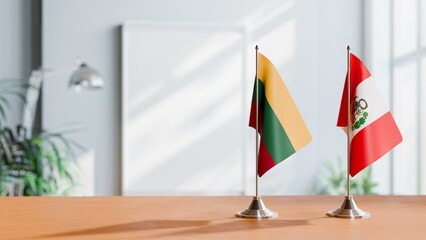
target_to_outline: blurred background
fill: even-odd
[[[2,117],[2,195],[252,195],[254,191],[255,167],[255,131],[247,126],[255,69],[255,44],[259,45],[261,53],[268,57],[280,72],[311,132],[314,141],[266,173],[260,180],[260,194],[268,195],[340,194],[344,192],[346,168],[346,135],[336,125],[346,69],[346,46],[350,45],[354,54],[361,58],[370,70],[384,98],[390,107],[404,138],[402,143],[353,180],[353,190],[359,194],[426,194],[426,164],[422,161],[426,153],[426,96],[426,2],[422,0],[353,0],[349,1],[327,0],[254,0],[210,1],[180,0],[174,1],[152,0],[0,0],[0,94]],[[105,82],[101,89],[75,91],[69,88],[73,65],[77,59],[87,62]],[[32,134],[21,134],[16,126],[25,123],[25,112],[34,108],[35,121]],[[31,91],[38,91],[28,79],[38,67],[50,68],[56,74],[39,73],[40,96],[31,97]]]

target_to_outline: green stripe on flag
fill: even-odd
[[[259,92],[258,96],[260,103],[262,103],[264,98],[265,98],[264,84],[263,83],[260,79],[258,79],[259,87]],[[252,98],[252,102],[256,102],[256,85],[254,85]]]
[[[269,153],[276,164],[287,158],[293,154],[295,150],[290,140],[285,131],[274,112],[268,102],[266,98],[263,105],[263,127],[262,138]]]
[[[262,138],[264,142],[265,146],[276,165],[277,164],[291,155],[296,152],[289,138],[279,120],[270,105],[265,95],[264,83],[260,79],[258,80],[259,88],[259,108],[262,110],[263,114]],[[252,98],[252,102],[256,103],[256,87],[255,85]]]

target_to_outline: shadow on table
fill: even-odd
[[[62,237],[77,236],[88,235],[107,234],[127,232],[147,230],[162,229],[168,229],[190,227],[194,227],[206,225],[210,221],[204,221],[174,220],[148,220],[146,221],[141,221],[107,226],[95,228],[90,228],[81,230],[64,232],[60,233],[38,236],[33,238],[53,238]]]
[[[175,231],[167,233],[156,235],[154,237],[179,236],[189,235],[195,232],[199,234],[220,233],[232,232],[243,231],[248,231],[261,229],[280,228],[300,226],[309,224],[309,220],[258,220],[238,219],[231,222],[228,221],[223,223],[213,224],[208,224],[201,226],[183,230]]]
[[[178,230],[161,234],[155,235],[155,237],[180,236],[196,233],[201,234],[231,232],[260,229],[275,228],[291,227],[305,225],[309,224],[307,220],[265,220],[261,221],[257,220],[237,219],[233,221],[229,221],[229,219],[222,219],[213,221],[203,220],[152,220],[133,222],[122,224],[113,225],[95,228],[90,228],[81,230],[58,233],[39,236],[33,238],[44,238],[73,237],[88,235],[109,234],[129,232],[165,229],[171,229],[188,228],[183,230]],[[221,221],[224,220],[227,222],[214,223],[214,221]]]

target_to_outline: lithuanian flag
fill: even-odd
[[[258,111],[258,131],[261,136],[259,150],[258,173],[261,176],[270,169],[290,156],[305,145],[309,143],[312,139],[310,133],[287,88],[275,67],[266,57],[258,52],[258,79],[257,83],[259,84],[258,93],[259,106]],[[253,93],[252,103],[249,124],[250,127],[256,128],[256,84]]]

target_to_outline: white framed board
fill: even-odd
[[[137,22],[126,22],[122,27],[122,140],[122,195],[233,195],[242,194],[244,190],[245,168],[245,144],[244,132],[247,127],[246,110],[248,109],[245,90],[247,86],[245,49],[246,49],[245,29],[237,26],[191,23]]]

